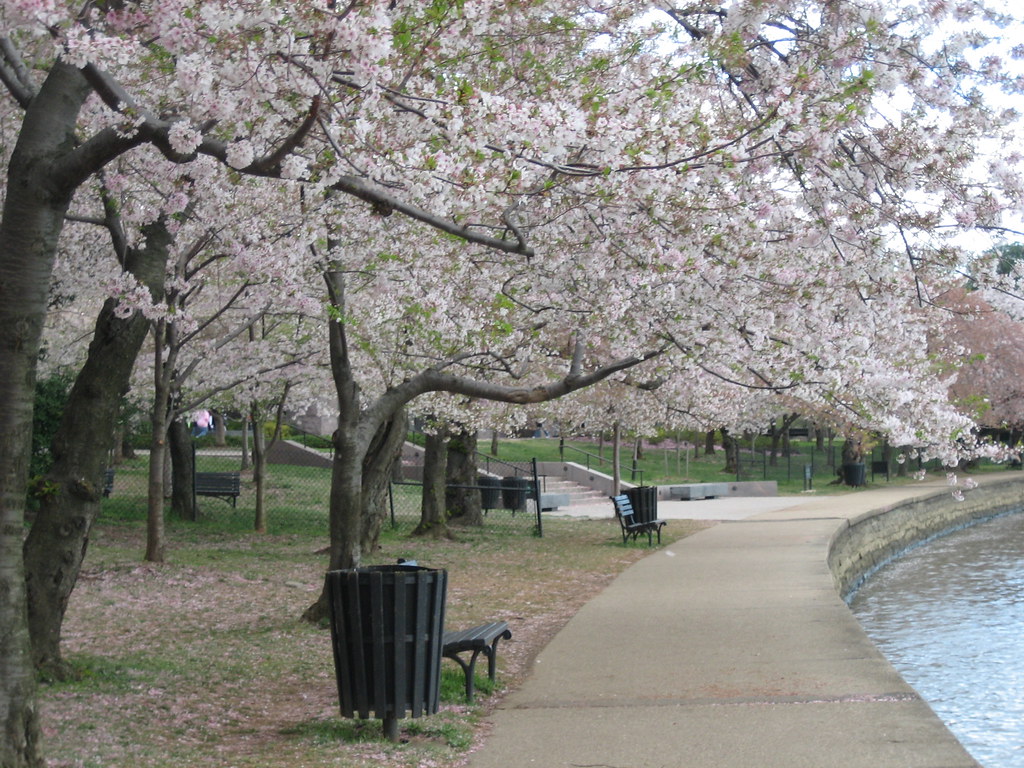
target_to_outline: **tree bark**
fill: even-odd
[[[344,322],[345,312],[345,273],[338,268],[324,273],[332,317],[329,326],[329,348],[331,369],[338,405],[338,426],[333,435],[334,452],[329,505],[329,555],[328,570],[359,568],[362,560],[362,475],[363,459],[369,444],[362,445],[362,429],[361,396],[349,356]],[[304,612],[303,619],[317,624],[327,616],[328,608],[326,587],[315,602]]]
[[[241,441],[241,460],[240,471],[245,471],[249,469],[251,464],[250,459],[250,444],[249,440],[250,432],[250,425],[252,421],[250,416],[244,415],[242,420]]]
[[[406,410],[402,409],[394,417],[383,424],[377,432],[363,462],[363,525],[361,548],[362,552],[374,552],[378,547],[380,533],[389,512],[388,493],[394,470],[401,457],[401,450],[408,431],[408,418]]]
[[[715,430],[708,430],[705,434],[705,438],[704,455],[709,456],[715,454]]]
[[[416,536],[427,536],[440,539],[449,536],[447,525],[447,511],[445,501],[447,450],[447,435],[443,430],[438,433],[428,433],[426,437],[423,472],[421,520],[412,533]]]
[[[260,428],[253,432],[252,456],[253,464],[253,478],[256,489],[256,509],[254,519],[254,530],[259,533],[267,533],[267,520],[265,504],[266,456],[266,442],[264,430]],[[262,424],[262,414],[258,405],[253,404],[251,411],[251,421],[256,424]]]
[[[35,704],[35,675],[31,655],[23,547],[28,459],[31,448],[32,413],[36,363],[48,304],[49,283],[64,217],[77,186],[94,170],[63,163],[78,144],[75,135],[77,115],[91,90],[78,70],[57,60],[28,106],[8,168],[0,234],[0,379],[0,629],[0,764],[7,768],[41,765],[38,713]],[[101,154],[92,159],[102,164]]]
[[[447,448],[446,475],[446,505],[453,521],[463,525],[483,526],[481,491],[477,487],[477,433],[472,430],[462,430],[448,441]]]
[[[127,390],[134,363],[150,323],[139,312],[122,319],[115,314],[116,302],[109,299],[100,311],[85,364],[77,376],[52,445],[53,465],[46,476],[45,485],[51,492],[43,498],[24,546],[28,605],[28,616],[35,666],[50,676],[62,677],[64,672],[59,645],[63,618],[87,549],[90,530],[99,512],[106,459],[115,445],[122,397]],[[148,227],[145,247],[129,251],[124,266],[158,297],[162,290],[169,239],[162,225]]]
[[[227,438],[227,427],[226,420],[223,413],[218,411],[211,411],[214,421],[213,425],[214,431],[214,437],[215,445],[219,447],[223,447],[227,445],[226,436]]]
[[[613,441],[612,450],[612,486],[613,494],[617,495],[621,493],[621,471],[620,467],[621,459],[621,427],[619,422],[614,422],[612,439]]]
[[[778,465],[778,457],[780,454],[780,446],[782,455],[789,455],[789,429],[799,416],[799,413],[792,413],[784,416],[779,424],[774,425],[771,432],[771,445],[769,461],[770,466],[775,467]]]
[[[173,337],[173,326],[161,318],[154,329],[154,394],[150,415],[151,437],[148,473],[147,536],[145,559],[150,562],[163,562],[165,554],[164,491],[165,487],[164,468],[167,452],[167,437],[169,424],[171,395],[170,378],[165,369],[173,368],[175,349],[173,339],[169,340],[168,336]],[[167,348],[167,360],[163,358]]]
[[[196,468],[194,448],[188,426],[184,419],[178,417],[169,425],[168,436],[168,445],[172,469],[171,494],[171,510],[179,519],[193,522],[198,519],[198,511],[195,496],[193,492]]]
[[[721,428],[723,447],[726,457],[726,464],[722,472],[735,475],[738,471],[739,465],[739,441],[726,428]]]

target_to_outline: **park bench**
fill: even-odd
[[[115,472],[114,468],[106,468],[104,476],[104,485],[102,494],[105,498],[110,496],[112,493],[114,485],[114,480]]]
[[[472,701],[474,697],[475,679],[475,666],[478,655],[482,653],[488,658],[488,677],[494,683],[496,672],[496,651],[499,640],[511,638],[511,632],[506,621],[498,621],[463,630],[445,632],[443,638],[442,655],[457,662],[465,674],[466,701]],[[470,652],[469,662],[465,661],[459,653]]]
[[[666,525],[668,521],[660,520],[641,521],[637,519],[628,495],[623,494],[611,498],[615,508],[615,513],[620,523],[624,545],[631,538],[635,541],[639,535],[647,534],[650,547],[653,543],[652,535],[656,532],[659,545],[661,542],[661,528]]]
[[[237,498],[240,494],[240,472],[198,472],[194,474],[195,492],[196,496],[206,496],[220,498],[235,507]]]

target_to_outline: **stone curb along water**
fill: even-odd
[[[1005,514],[1024,509],[1024,475],[1016,477],[979,478],[979,486],[966,492],[963,500],[956,499],[949,488],[931,491],[914,498],[870,511],[851,519],[836,531],[829,542],[827,562],[839,594],[848,602],[860,585],[876,571],[905,551],[956,530]]]

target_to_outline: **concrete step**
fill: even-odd
[[[599,503],[607,500],[607,496],[600,491],[560,478],[548,476],[542,480],[542,493],[568,495],[570,506]]]

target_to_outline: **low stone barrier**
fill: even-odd
[[[950,490],[938,491],[865,513],[846,522],[832,535],[828,550],[828,563],[838,592],[845,600],[876,570],[908,549],[937,537],[999,515],[1024,509],[1024,476],[1017,478],[979,479],[980,486],[967,492],[962,502],[954,498]]]

